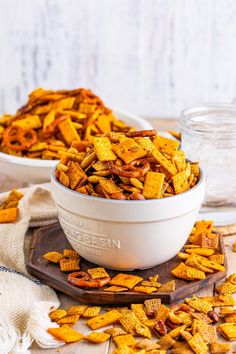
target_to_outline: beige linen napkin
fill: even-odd
[[[54,202],[51,197],[50,188],[50,184],[45,184],[23,189],[22,191],[24,195],[19,204],[19,217],[17,222],[10,224],[0,224],[0,312],[0,353],[17,353],[11,348],[10,339],[8,345],[4,346],[7,342],[6,337],[6,328],[11,329],[15,329],[18,336],[25,333],[30,312],[41,302],[47,302],[50,306],[59,307],[59,302],[56,293],[48,286],[39,280],[29,275],[26,269],[26,263],[33,231],[30,227],[42,226],[51,224],[57,222],[57,214]],[[1,202],[8,193],[0,194],[0,202]],[[20,353],[30,353],[27,350]],[[27,337],[26,343],[30,339]]]

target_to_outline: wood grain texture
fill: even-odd
[[[1,47],[0,66],[0,112],[14,112],[17,107],[25,102],[28,92],[39,86],[50,88],[69,88],[81,86],[89,87],[102,97],[108,105],[126,110],[146,116],[178,116],[179,112],[186,106],[200,102],[215,101],[233,101],[236,96],[236,53],[234,46],[236,35],[236,2],[232,0],[103,0],[20,0],[0,0],[0,43]]]
[[[176,289],[174,292],[156,292],[149,294],[138,293],[131,290],[127,292],[116,293],[103,291],[103,289],[94,289],[88,290],[79,288],[67,282],[67,274],[60,271],[59,266],[44,259],[42,256],[48,252],[56,251],[62,253],[65,248],[72,249],[59,223],[40,228],[34,231],[30,253],[27,265],[28,272],[43,281],[48,285],[62,292],[83,303],[89,303],[101,305],[125,305],[133,303],[142,303],[147,299],[156,298],[160,298],[162,303],[169,304],[185,298],[195,293],[201,289],[207,287],[224,278],[227,273],[227,261],[225,258],[225,271],[207,275],[206,279],[192,282],[187,281],[174,277],[170,272],[180,263],[180,259],[176,256],[170,260],[162,264],[149,269],[141,270],[135,270],[131,272],[108,270],[108,273],[112,278],[120,273],[133,274],[147,280],[150,276],[159,275],[158,281],[162,284],[175,279]],[[98,267],[98,266],[82,258],[80,264],[81,271],[87,271],[87,269]],[[225,253],[225,250],[222,237],[220,237],[219,248],[218,253]]]

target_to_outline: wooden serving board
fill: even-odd
[[[158,292],[150,294],[144,294],[130,291],[126,292],[114,293],[106,292],[101,289],[87,290],[76,287],[67,282],[67,274],[60,271],[59,265],[47,261],[43,258],[43,254],[52,251],[62,252],[66,248],[72,249],[59,223],[53,225],[36,229],[34,233],[30,252],[27,267],[28,272],[52,287],[62,292],[83,303],[88,303],[106,305],[111,305],[137,303],[142,302],[146,299],[151,298],[161,298],[163,303],[169,304],[195,293],[200,289],[216,282],[225,277],[227,273],[227,262],[225,256],[225,271],[216,273],[209,275],[203,280],[191,282],[175,278],[171,274],[171,270],[178,265],[180,261],[176,256],[169,261],[149,269],[132,271],[131,273],[139,276],[145,279],[156,274],[160,275],[158,281],[162,283],[175,279],[176,283],[176,290],[170,293]],[[83,259],[80,264],[82,271],[98,266]],[[220,237],[219,253],[225,253],[222,235]],[[119,273],[130,273],[121,271],[108,270],[109,275],[112,277]]]

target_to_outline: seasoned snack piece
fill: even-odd
[[[57,252],[56,252],[52,251],[54,252],[49,252],[43,255],[43,258],[49,261],[54,263],[58,263],[63,259],[63,255],[61,253]]]
[[[156,287],[144,286],[135,286],[133,289],[133,291],[143,293],[150,294],[157,291],[157,288]]]
[[[152,336],[150,329],[145,325],[142,323],[137,323],[135,327],[135,330],[138,336],[139,335],[150,339]]]
[[[177,254],[178,258],[185,260],[189,258],[191,256],[189,254],[182,252],[178,252]]]
[[[102,343],[106,341],[110,338],[110,334],[102,332],[93,332],[91,333],[85,337],[85,339],[93,343],[100,344],[98,343]]]
[[[171,130],[167,132],[170,134],[178,140],[181,141],[181,133],[177,131]]]
[[[151,172],[147,172],[145,179],[143,192],[143,196],[147,199],[161,198],[162,194],[162,190],[165,177],[165,174],[163,173],[153,172],[149,171]]]
[[[18,216],[18,208],[7,208],[9,209],[4,209],[0,210],[0,223],[11,223],[16,221]]]
[[[85,311],[86,310],[88,306],[86,305],[76,305],[78,306],[73,306],[68,309],[68,315],[77,315],[82,316]]]
[[[127,332],[133,335],[140,335],[149,338],[151,338],[151,333],[149,328],[140,322],[140,321],[132,311],[126,311],[119,320],[122,326],[125,330]]]
[[[206,248],[201,247],[203,248],[190,248],[186,249],[186,252],[192,254],[190,253],[194,253],[202,256],[209,256],[215,253],[216,252],[212,249]]]
[[[66,325],[61,326],[63,327],[55,328],[50,328],[47,330],[49,334],[60,340],[62,340],[66,342],[67,343],[77,342],[83,339],[84,337],[82,334],[73,329],[70,326]]]
[[[99,279],[107,277],[109,277],[109,275],[104,268],[100,267],[96,267],[98,268],[93,268],[87,269],[87,271],[93,280],[94,279]]]
[[[175,291],[176,285],[175,280],[171,280],[171,281],[165,283],[160,286],[157,291],[160,292],[171,292]]]
[[[80,269],[80,260],[78,259],[67,259],[63,258],[59,263],[60,263],[60,270],[64,272],[72,272]]]
[[[177,315],[182,324],[186,326],[191,326],[193,321],[193,319],[192,314],[190,314],[186,312],[182,311],[178,311]]]
[[[184,264],[185,263],[180,263],[177,267],[172,270],[171,273],[178,278],[188,280],[205,279],[205,274],[204,272],[192,267],[190,267]]]
[[[173,346],[171,350],[171,354],[193,354],[193,352],[189,345],[185,342],[186,343],[180,342],[176,342]]]
[[[16,126],[20,127],[25,130],[28,131],[32,129],[36,129],[41,127],[42,125],[41,121],[38,115],[33,115],[26,117],[27,118],[17,120],[12,122],[12,126]]]
[[[161,349],[167,350],[173,347],[173,345],[177,342],[168,334],[167,334],[161,338],[158,342],[157,342],[159,346],[160,344]]]
[[[203,234],[203,233],[207,234],[211,234],[213,230],[213,221],[211,220],[200,220],[202,221],[197,221],[195,224],[195,234]]]
[[[128,307],[114,307],[116,308],[112,307],[106,307],[106,311],[110,311],[114,309],[121,313],[122,314],[126,312],[126,311],[130,311]]]
[[[196,312],[192,312],[194,313],[191,313],[191,317],[204,322],[208,324],[212,323],[212,321],[209,317],[209,316],[203,313]]]
[[[94,137],[93,140],[95,151],[96,155],[97,155],[100,162],[111,161],[112,161],[116,160],[116,156],[112,150],[112,145],[110,141],[107,137]]]
[[[171,175],[169,176],[174,176],[177,172],[176,168],[161,152],[156,149],[155,148],[152,152],[152,155],[157,162]]]
[[[115,286],[111,286],[102,290],[105,290],[103,291],[112,292],[122,292],[127,291],[130,289],[123,287]]]
[[[178,150],[180,144],[178,141],[164,137],[158,136],[156,136],[153,141],[154,145],[156,146],[158,150],[169,155],[175,154],[173,153]]]
[[[78,253],[74,250],[64,249],[63,252],[63,256],[66,258],[79,259],[80,257],[79,253]]]
[[[218,329],[220,332],[227,340],[232,341],[236,340],[236,323],[223,323],[225,324],[220,324],[218,327]]]
[[[222,265],[224,264],[224,254],[216,254],[209,256],[209,260],[211,261],[219,264]]]
[[[143,323],[143,321],[148,320],[148,318],[144,309],[144,305],[142,304],[131,304],[131,308],[134,313],[139,320]]]
[[[174,151],[174,152],[171,159],[173,164],[176,166],[178,172],[182,171],[186,169],[186,160],[184,151]]]
[[[142,158],[146,156],[146,152],[133,140],[135,139],[129,138],[124,138],[119,144],[115,144],[112,148],[116,155],[122,159],[125,163],[126,164],[130,164],[128,163],[132,162],[137,159]]]
[[[122,345],[124,346],[115,349],[112,353],[113,354],[134,354],[134,353],[133,349],[126,345]],[[144,354],[143,352],[142,354]]]
[[[229,282],[235,285],[236,285],[236,273],[232,274],[226,279],[226,282]]]
[[[115,277],[111,279],[109,283],[112,285],[114,285],[129,288],[127,289],[131,289],[137,284],[143,280],[144,279],[140,277],[135,275],[127,274],[123,274],[121,273],[115,276]]]
[[[77,320],[78,322],[80,316],[78,315],[70,315],[66,316],[58,320],[57,323],[58,325],[69,324],[71,325],[77,323]]]
[[[218,310],[220,310],[219,312],[220,316],[223,316],[231,314],[235,311],[234,310],[232,306],[225,306],[227,307],[222,307]]]
[[[90,318],[98,316],[101,310],[101,307],[95,306],[91,307],[87,307],[84,313],[83,312],[83,317],[88,318]]]
[[[159,308],[156,316],[156,320],[158,321],[160,320],[165,321],[167,318],[169,314],[170,310],[169,308],[162,304]]]
[[[67,312],[65,310],[61,309],[57,309],[57,310],[50,312],[49,316],[51,320],[51,321],[55,321],[56,322],[67,315]]]
[[[190,188],[187,177],[186,172],[185,170],[179,172],[172,177],[174,189],[176,194],[182,193],[186,191]]]
[[[216,329],[214,326],[206,324],[206,323],[200,320],[198,320],[194,319],[192,326],[192,333],[193,335],[197,333],[201,336],[206,344],[209,344],[215,342],[217,339]]]
[[[160,349],[160,345],[157,345],[159,344],[153,342],[149,339],[143,339],[139,341],[138,341],[135,346],[135,348],[141,349],[145,349],[146,351],[147,352],[152,351],[156,349]]]
[[[150,317],[155,318],[161,305],[161,300],[157,298],[155,299],[149,299],[144,301],[145,309],[147,316]]]
[[[9,194],[4,201],[4,208],[8,208],[17,207],[18,205],[19,199],[20,201],[23,197],[23,194],[17,190],[16,189],[12,189],[12,190]]]
[[[208,348],[204,341],[203,340],[199,333],[196,333],[188,342],[189,345],[196,354],[207,354]]]
[[[226,344],[220,343],[214,342],[216,343],[211,343],[210,350],[211,348],[211,354],[225,354],[230,352],[231,348],[230,344]]]
[[[202,248],[207,248],[218,249],[219,241],[219,235],[215,233],[211,233],[213,234],[202,234],[201,237],[201,244]]]
[[[196,310],[200,312],[202,312],[206,314],[210,311],[212,310],[212,305],[208,302],[202,299],[197,297],[194,297],[191,299],[186,298],[185,300],[189,306]]]
[[[109,328],[103,331],[106,333],[110,334],[112,337],[119,336],[127,334],[128,333],[121,328],[119,327],[112,327],[110,328]]]
[[[126,311],[119,319],[119,320],[122,326],[126,332],[131,334],[133,335],[137,334],[136,329],[136,325],[141,323],[134,313],[133,311]]]
[[[210,268],[214,270],[221,271],[225,271],[225,267],[215,262],[209,260],[204,257],[200,257],[199,256],[198,261],[202,266]]]
[[[231,322],[235,322],[236,324],[236,309],[235,311],[230,314],[229,314],[224,317],[224,321],[227,323]]]
[[[119,347],[121,348],[125,346],[130,347],[128,346],[133,346],[137,343],[136,342],[133,336],[134,335],[129,334],[125,334],[127,335],[119,335],[112,338],[114,342],[119,349]]]
[[[211,273],[215,272],[214,271],[213,269],[207,267],[202,264],[201,263],[201,258],[197,255],[193,253],[191,253],[187,259],[185,264],[189,266],[195,267],[196,268],[204,272]]]
[[[216,291],[222,294],[234,294],[232,293],[236,292],[236,284],[233,284],[229,282],[226,282],[221,284],[216,287]]]
[[[149,153],[151,153],[155,148],[155,146],[151,140],[144,137],[136,137],[134,140],[138,143],[139,147],[140,145],[142,149]]]
[[[169,332],[169,335],[172,336],[170,337],[174,339],[180,336],[182,330],[183,332],[186,328],[186,325],[182,325],[180,326],[179,326]]]
[[[177,315],[173,312],[171,310],[168,314],[168,318],[171,322],[171,323],[175,324],[179,324],[178,325],[182,323],[181,319],[177,316],[179,315]]]
[[[219,294],[218,296],[208,297],[204,297],[201,299],[208,301],[212,304],[213,307],[228,306],[233,306],[235,305],[235,301],[232,295],[230,294]]]
[[[110,196],[117,193],[122,193],[122,188],[118,187],[115,182],[111,179],[101,179],[100,178],[99,183],[104,193]]]
[[[91,329],[95,330],[100,328],[111,324],[117,321],[122,315],[121,313],[120,313],[116,310],[112,310],[108,312],[99,316],[93,318],[87,321],[86,323]]]
[[[87,178],[87,177],[85,173],[77,162],[71,161],[70,160],[67,166],[68,170],[67,169],[66,173],[69,179],[69,184],[70,188],[74,190],[79,186],[80,186],[81,182],[84,183],[84,182]],[[72,256],[71,258],[73,258]]]
[[[79,135],[69,116],[67,117],[69,118],[65,119],[58,124],[58,127],[63,138],[67,144],[69,146],[70,146],[72,142],[76,140],[80,141],[81,140]]]

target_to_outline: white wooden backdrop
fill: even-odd
[[[177,116],[182,108],[188,105],[205,101],[232,101],[236,96],[236,0],[0,0],[0,112],[13,112],[19,104],[23,104],[29,91],[39,86],[50,88],[69,88],[82,86],[91,88],[104,99],[107,104],[147,116]]]

